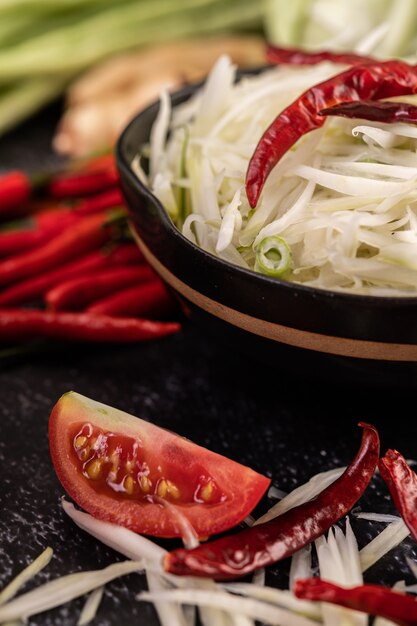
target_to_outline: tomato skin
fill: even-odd
[[[92,424],[93,430],[118,435],[121,441],[137,440],[154,474],[157,470],[169,479],[182,485],[188,480],[192,486],[201,474],[211,477],[216,487],[216,498],[213,503],[178,499],[175,504],[186,517],[201,538],[228,530],[238,524],[252,511],[270,484],[270,479],[238,463],[191,442],[171,432],[114,408],[92,400],[75,392],[68,392],[61,397],[52,410],[49,421],[49,438],[51,458],[57,475],[63,487],[79,506],[97,518],[121,525],[141,534],[167,538],[181,536],[181,530],[170,509],[143,498],[124,497],[119,493],[114,493],[110,487],[99,489],[86,475],[74,450],[74,434],[81,424]]]

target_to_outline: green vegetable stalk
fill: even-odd
[[[113,54],[155,43],[213,33],[253,30],[262,31],[263,4],[246,0],[126,0],[61,0],[3,0],[0,4],[0,134],[7,130],[61,93],[72,79],[101,60]]]

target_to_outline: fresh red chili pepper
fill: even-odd
[[[87,312],[94,314],[144,316],[148,316],[156,319],[162,318],[175,311],[175,303],[172,296],[168,292],[166,288],[160,280],[153,280],[153,281],[131,287],[118,291],[111,295],[97,301],[92,304],[87,308]]]
[[[97,342],[129,342],[150,340],[180,331],[180,324],[172,322],[160,322],[138,318],[120,318],[108,316],[99,316],[86,313],[58,312],[30,309],[0,309],[0,341],[11,342],[30,339],[47,338],[78,341]]]
[[[266,56],[268,61],[275,64],[310,65],[314,65],[324,61],[328,61],[340,64],[355,65],[372,62],[376,62],[375,58],[354,53],[344,52],[336,52],[327,50],[315,51],[308,51],[297,48],[281,47],[270,44],[268,44],[266,50]]]
[[[44,244],[57,234],[79,221],[82,217],[69,210],[61,211],[51,219],[43,220],[33,216],[29,223],[29,227],[23,228],[18,228],[0,233],[0,257],[4,257],[23,252]]]
[[[415,598],[409,595],[378,585],[367,584],[351,588],[344,588],[319,578],[299,579],[295,582],[294,593],[298,598],[313,601],[327,602],[387,619],[401,626],[417,626],[417,602]]]
[[[48,307],[53,310],[79,310],[94,301],[117,291],[124,287],[135,285],[154,279],[155,275],[152,269],[146,265],[140,266],[122,266],[114,268],[104,269],[68,280],[54,287],[45,294],[45,301]]]
[[[347,118],[357,118],[385,123],[405,122],[408,123],[417,123],[417,106],[409,103],[401,102],[375,101],[364,101],[342,103],[329,108],[323,109],[318,114],[322,116],[339,116]]]
[[[398,451],[390,449],[385,456],[380,459],[379,464],[380,474],[387,484],[397,508],[410,531],[413,537],[417,542],[417,475],[410,467],[404,457]]]
[[[113,152],[105,152],[92,156],[75,158],[69,163],[68,170],[71,171],[81,171],[88,172],[100,170],[113,166],[115,162],[115,158]]]
[[[41,298],[47,290],[64,281],[70,279],[90,273],[104,267],[110,267],[119,265],[140,264],[144,261],[142,254],[134,244],[121,244],[109,250],[97,250],[59,267],[43,272],[37,276],[28,278],[0,291],[0,306],[8,306],[33,302]]]
[[[79,215],[85,215],[109,208],[125,206],[125,202],[122,193],[118,187],[114,187],[83,200],[72,209]]]
[[[255,570],[288,557],[326,532],[331,526],[348,513],[364,492],[375,470],[379,455],[379,437],[376,429],[371,425],[360,422],[363,432],[361,445],[356,456],[340,478],[324,490],[313,500],[293,508],[280,516],[263,524],[255,525],[234,535],[223,537],[190,550],[178,549],[167,554],[164,560],[165,570],[178,575],[193,575],[224,580],[243,576]]]
[[[56,234],[71,226],[83,217],[109,208],[119,208],[124,204],[121,192],[116,188],[84,200],[73,208],[61,207],[39,211],[27,219],[15,224],[13,228],[0,233],[0,257],[18,253],[42,245]]]
[[[404,62],[397,60],[352,67],[309,89],[278,115],[262,136],[250,160],[246,176],[246,193],[251,206],[255,208],[265,182],[271,171],[281,158],[294,144],[298,139],[307,133],[322,126],[326,117],[319,115],[320,111],[340,103],[362,100],[376,100],[396,96],[417,93],[417,67],[411,66]]]
[[[47,194],[51,197],[57,199],[80,197],[99,192],[117,185],[119,181],[119,176],[115,166],[113,165],[101,170],[98,170],[68,174],[68,173],[58,175],[52,178],[47,188]]]
[[[12,210],[23,205],[28,202],[31,196],[32,188],[29,176],[22,171],[17,170],[6,173],[0,177],[0,217],[9,216]]]
[[[124,200],[121,192],[119,188],[115,187],[100,193],[95,194],[77,202],[74,206],[60,205],[42,210],[34,214],[32,218],[35,225],[41,228],[46,228],[57,224],[68,215],[77,217],[92,214],[110,208],[118,208],[124,206]]]
[[[73,259],[80,255],[104,245],[111,235],[113,228],[111,224],[106,226],[106,219],[110,217],[112,213],[99,213],[84,218],[75,224],[73,228],[66,230],[49,241],[43,246],[9,258],[0,262],[0,287],[18,280],[32,276]]]

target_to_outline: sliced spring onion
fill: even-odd
[[[276,235],[275,236],[267,237],[260,242],[256,248],[256,253],[255,270],[266,275],[277,278],[283,278],[287,276],[293,265],[291,249],[283,238]]]

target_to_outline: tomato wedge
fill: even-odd
[[[127,527],[139,533],[166,538],[181,536],[180,525],[170,506],[166,507],[156,500],[162,498],[176,506],[189,521],[199,536],[204,537],[230,529],[244,519],[260,500],[270,482],[268,478],[242,465],[197,445],[171,432],[112,407],[107,406],[74,392],[68,392],[61,397],[53,409],[49,421],[49,438],[52,461],[59,480],[68,493],[78,505],[95,517]]]

